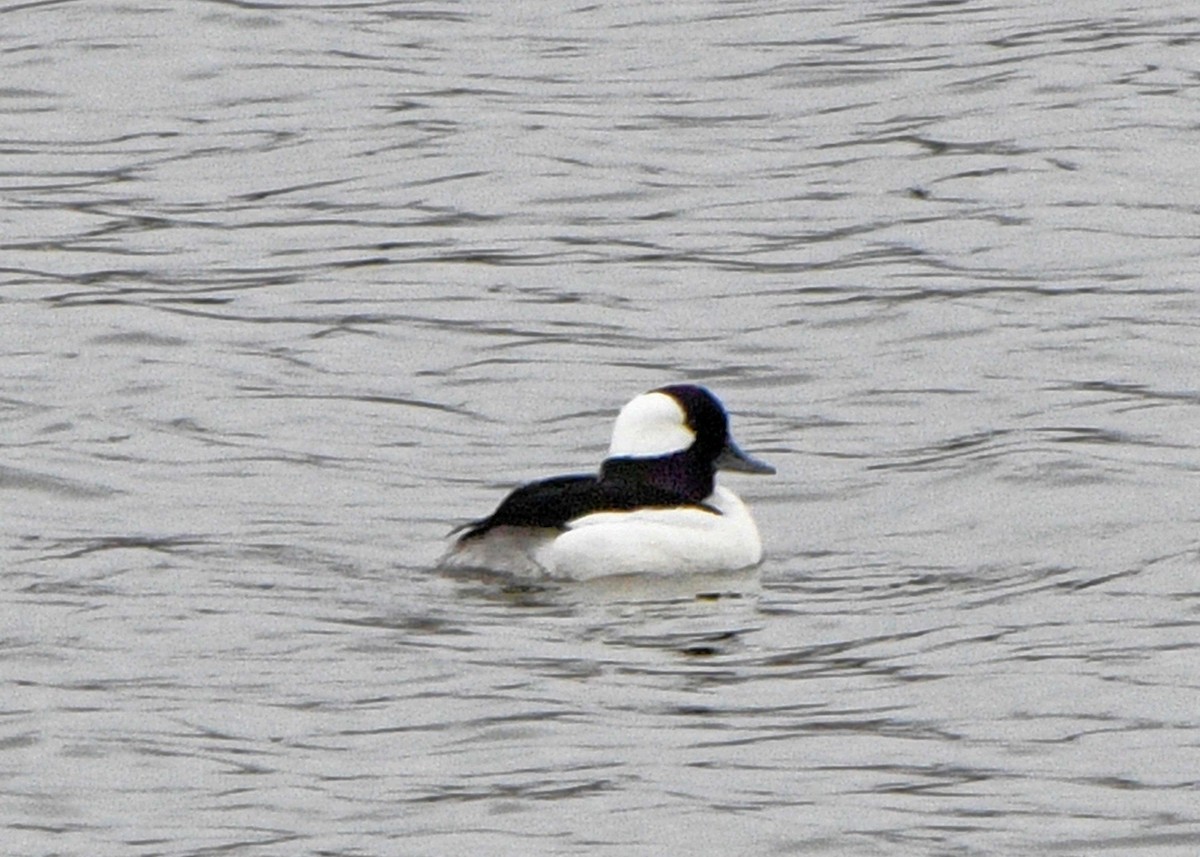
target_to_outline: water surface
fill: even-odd
[[[3,585],[0,589],[0,822],[12,854],[582,854],[1193,855],[1200,844],[1200,596],[1195,478],[1200,467],[1200,321],[1196,55],[1200,18],[1191,3],[721,3],[117,3],[74,0],[0,5],[0,277]],[[595,467],[617,407],[642,390],[681,379],[710,385],[729,405],[741,446],[778,466],[777,477],[727,479],[754,509],[768,551],[757,589],[711,599],[653,581],[527,591],[432,572],[449,526],[486,513],[518,481]]]

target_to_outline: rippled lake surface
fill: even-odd
[[[1195,855],[1200,846],[1200,11],[1193,2],[1032,2],[328,3],[21,1],[0,4],[0,439],[0,593],[0,850],[16,855],[570,854]],[[617,407],[641,390],[683,379],[708,384],[727,402],[742,446],[778,466],[775,478],[726,478],[755,511],[767,550],[758,588],[706,599],[654,581],[528,591],[433,572],[450,526],[486,513],[514,483],[596,465]]]

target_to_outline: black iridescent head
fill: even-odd
[[[623,408],[615,424],[609,454],[602,472],[605,477],[638,478],[678,491],[693,501],[702,499],[712,492],[715,470],[723,469],[754,473],[775,473],[774,468],[743,453],[729,435],[727,415],[719,400],[707,389],[694,385],[681,384],[662,387],[637,397]]]

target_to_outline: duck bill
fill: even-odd
[[[732,440],[728,440],[725,446],[717,457],[714,463],[717,469],[758,474],[776,474],[776,468],[743,452]]]

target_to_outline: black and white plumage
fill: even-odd
[[[758,531],[744,504],[729,490],[716,485],[717,469],[773,474],[774,469],[742,452],[729,434],[727,413],[715,396],[704,387],[681,384],[659,388],[630,400],[617,417],[608,454],[598,474],[561,476],[526,484],[512,491],[491,515],[456,529],[457,539],[441,561],[442,568],[481,569],[517,574],[582,579],[614,574],[644,573],[657,574],[732,571],[758,564],[762,551]]]

